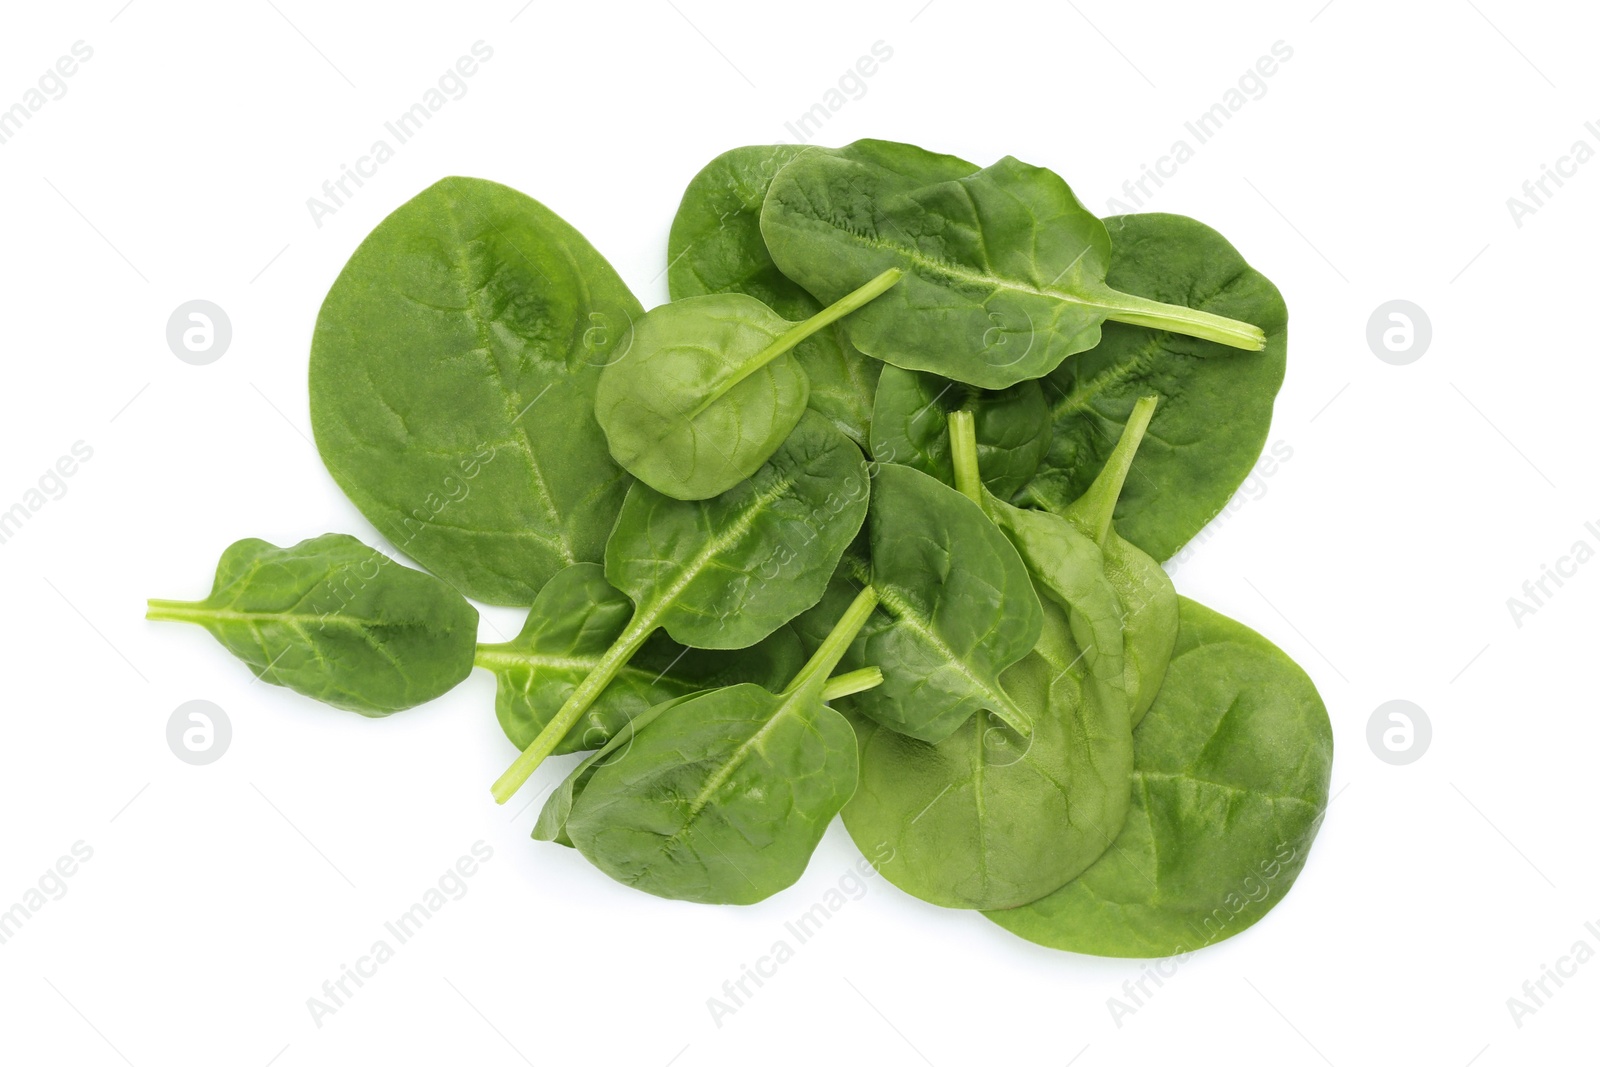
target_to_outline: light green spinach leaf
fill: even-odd
[[[772,261],[760,233],[760,212],[773,175],[806,148],[795,145],[756,145],[733,149],[715,158],[690,181],[672,224],[668,247],[668,285],[672,299],[735,292],[756,298],[787,320],[802,321],[821,311],[823,305],[780,271]],[[844,337],[843,326],[836,322],[797,344],[793,355],[810,382],[809,407],[831,420],[841,431],[865,448],[868,442],[874,395],[881,363],[856,351]]]
[[[786,438],[805,410],[811,384],[791,350],[796,344],[861,307],[895,284],[901,272],[891,269],[802,322],[789,322],[755,298],[736,293],[690,297],[654,308],[634,323],[617,359],[602,372],[596,396],[596,413],[615,460],[633,475],[663,494],[690,501],[720,494],[752,474]]]

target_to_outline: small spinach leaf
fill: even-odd
[[[1001,686],[1001,673],[1029,653],[1037,640],[1043,620],[1035,593],[1019,555],[976,505],[949,487],[916,470],[896,464],[880,464],[874,475],[867,527],[869,562],[853,554],[844,559],[844,584],[870,585],[882,603],[862,628],[845,662],[851,665],[874,664],[883,670],[885,682],[845,706],[898,732],[929,741],[942,741],[978,712],[991,712],[1024,736],[1033,728],[1028,714]],[[818,611],[836,611],[842,591],[824,600]],[[808,620],[801,629],[815,632],[815,623]]]
[[[573,801],[564,828],[571,841],[595,866],[619,881],[658,896],[709,903],[749,904],[763,899],[797,881],[828,824],[856,789],[857,743],[849,721],[823,702],[827,677],[875,606],[876,596],[866,589],[856,599],[812,658],[779,695],[749,683],[708,692],[670,707],[633,733],[625,757],[599,760]]]
[[[815,149],[798,156],[775,176],[762,211],[762,234],[778,267],[822,301],[832,301],[888,268],[906,271],[905,281],[848,321],[845,333],[860,351],[906,369],[929,371],[985,388],[1000,388],[1050,372],[1070,355],[1095,347],[1106,319],[1171,330],[1249,350],[1262,348],[1265,335],[1252,324],[1119,291],[1106,282],[1112,246],[1105,226],[1081,204],[1059,175],[1008,157],[985,169],[962,171],[966,164],[908,145],[868,140],[836,150]]]
[[[787,320],[802,321],[822,310],[823,305],[780,271],[772,261],[760,233],[760,212],[773,175],[806,148],[793,145],[756,145],[733,149],[715,158],[690,181],[672,224],[668,247],[668,286],[673,300],[709,294],[738,293],[756,298]],[[835,323],[797,344],[793,354],[811,384],[808,405],[863,447],[867,446],[874,394],[882,363],[858,353],[845,338],[842,324]]]
[[[872,454],[876,460],[910,466],[951,485],[954,479],[946,422],[948,413],[963,408],[974,412],[977,453],[984,485],[995,495],[1008,500],[1034,477],[1048,451],[1052,429],[1050,411],[1039,383],[1029,380],[1000,391],[981,390],[932,374],[886,366],[880,378],[873,411]]]
[[[349,535],[326,534],[284,549],[255,538],[237,541],[221,555],[211,595],[198,602],[151,599],[146,618],[200,624],[262,680],[367,716],[381,716],[431,700],[450,690],[470,672],[478,622],[478,612],[443,580],[403,567]]]
[[[669,498],[638,482],[630,489],[606,549],[606,579],[633,601],[634,613],[621,634],[531,744],[492,788],[496,801],[504,803],[563,738],[651,634],[661,627],[677,642],[699,648],[736,649],[757,643],[820,599],[837,563],[865,519],[870,484],[862,453],[823,417],[808,412],[774,455],[752,477],[711,500],[688,502]]]
[[[611,459],[592,410],[596,381],[640,307],[616,273],[582,235],[541,204],[503,185],[471,178],[445,178],[400,207],[369,234],[333,283],[317,319],[310,364],[311,419],[319,450],[334,479],[369,520],[402,551],[467,594],[488,603],[526,605],[555,571],[576,561],[598,561],[630,479]]]
[[[901,272],[891,269],[802,322],[790,322],[754,298],[736,293],[691,297],[654,308],[634,323],[617,359],[600,375],[595,411],[616,462],[640,480],[665,495],[690,501],[720,494],[751,475],[787,437],[806,408],[810,383],[791,351],[796,344],[867,303],[895,284]]]
[[[1301,870],[1328,801],[1333,739],[1327,712],[1312,682],[1288,656],[1245,626],[1184,598],[1177,647],[1158,699],[1136,733],[1131,812],[1118,838],[1097,863],[1059,890],[1025,907],[987,913],[990,919],[1028,940],[1064,950],[1118,957],[1156,957],[1188,952],[1231,936],[1254,924],[1283,898]]]
[[[496,715],[508,738],[520,749],[528,746],[623,632],[633,612],[633,602],[606,582],[602,566],[581,562],[558,572],[537,595],[522,631],[511,642],[479,645],[474,663],[495,673],[497,680]],[[759,643],[736,653],[685,648],[658,630],[617,674],[554,750],[556,754],[600,747],[625,724],[657,703],[712,687],[749,682],[777,689],[803,664],[806,654],[793,630],[785,624]]]
[[[1139,397],[1153,392],[1162,398],[1115,509],[1119,534],[1157,560],[1166,560],[1218,514],[1241,485],[1262,452],[1285,366],[1287,311],[1276,286],[1249,265],[1219,233],[1192,219],[1159,213],[1119,216],[1105,221],[1113,243],[1107,281],[1118,288],[1155,299],[1191,302],[1196,308],[1257,323],[1267,334],[1263,351],[1242,353],[1215,343],[1140,325],[1107,323],[1098,346],[1067,361],[1042,381],[1054,424],[1049,456],[1018,500],[1059,511],[1083,494],[1103,465]]]

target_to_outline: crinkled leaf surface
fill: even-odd
[[[1101,859],[1070,884],[1026,907],[989,913],[989,918],[1022,937],[1051,947],[1106,956],[1155,957],[1187,952],[1234,935],[1256,922],[1282,899],[1300,872],[1327,805],[1332,756],[1331,725],[1312,681],[1288,656],[1247,627],[1185,598],[1177,647],[1158,699],[1136,732],[1131,811],[1120,835]]]
[[[1172,308],[1115,290],[1106,280],[1112,245],[1104,224],[1083,206],[1058,174],[1008,157],[983,169],[906,144],[863,140],[838,150],[816,149],[801,153],[772,180],[762,214],[762,232],[771,256],[783,272],[827,304],[890,267],[907,272],[901,284],[846,321],[847,338],[862,352],[900,367],[928,371],[984,388],[1000,388],[1050,372],[1069,356],[1096,346],[1105,319],[1156,317],[1258,346],[1258,331],[1182,307]]]
[[[199,623],[260,678],[332,705],[379,717],[436,698],[454,687],[471,671],[479,614],[461,595],[440,579],[402,566],[347,534],[326,534],[284,549],[255,538],[235,542],[221,556],[211,594],[201,602],[151,601],[150,618]]]
[[[770,257],[760,231],[760,212],[774,174],[805,148],[793,145],[757,145],[735,148],[715,158],[690,181],[672,224],[668,249],[668,288],[673,300],[709,294],[738,293],[754,297],[789,321],[802,321],[822,310],[823,305],[779,270]],[[880,362],[861,355],[845,340],[843,324],[834,323],[798,344],[792,355],[810,381],[809,406],[862,446],[866,447]]]
[[[479,647],[476,664],[492,671],[497,677],[496,713],[503,730],[517,748],[526,748],[622,633],[634,611],[630,600],[606,581],[601,565],[583,563],[562,570],[539,592],[521,632],[509,643]],[[784,625],[760,643],[734,653],[684,648],[661,632],[652,637],[617,674],[554,751],[561,753],[601,747],[644,711],[669,699],[715,687],[747,681],[777,690],[803,665],[805,653],[796,634]]]
[[[363,241],[333,284],[318,316],[310,364],[311,417],[318,448],[334,479],[374,525],[402,551],[470,596],[495,604],[527,605],[552,574],[575,561],[598,561],[630,479],[612,460],[592,411],[596,381],[641,308],[623,282],[584,237],[543,205],[509,188],[489,181],[458,177],[441,180],[393,212]]]
[[[1113,246],[1107,280],[1118,289],[1163,301],[1176,302],[1261,325],[1268,337],[1264,350],[1251,352],[1160,330],[1120,323],[1106,323],[1099,345],[1068,360],[1042,381],[1055,428],[1049,454],[1036,477],[1018,498],[1060,510],[1085,492],[1111,453],[1138,397],[1154,393],[1161,399],[1114,511],[1118,533],[1157,560],[1166,560],[1222,510],[1255,465],[1267,437],[1274,400],[1284,377],[1287,311],[1279,291],[1214,230],[1183,216],[1156,213],[1119,216],[1106,220]]]

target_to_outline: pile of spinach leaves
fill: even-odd
[[[1285,365],[1287,313],[1279,291],[1216,232],[1191,219],[1157,213],[1095,219],[1056,173],[1008,157],[987,168],[893,141],[861,141],[841,149],[751,145],[719,155],[690,182],[670,231],[667,304],[646,312],[598,251],[546,206],[495,182],[448,177],[401,206],[360,243],[317,315],[310,362],[312,428],[328,471],[382,536],[426,573],[339,533],[280,548],[252,538],[227,548],[204,600],[150,600],[148,618],[200,624],[263,680],[374,717],[438,698],[480,666],[496,677],[495,715],[520,754],[492,790],[505,803],[549,755],[587,752],[545,802],[533,836],[572,847],[614,879],[659,896],[708,903],[753,904],[795,883],[835,815],[890,882],[933,905],[977,910],[1018,936],[1064,950],[1121,957],[1183,953],[1240,932],[1280,901],[1301,870],[1327,804],[1332,748],[1328,714],[1308,676],[1264,637],[1179,595],[1161,564],[1225,506],[1261,453]],[[481,644],[471,599],[530,609],[515,639]]]

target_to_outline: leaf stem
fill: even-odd
[[[903,277],[904,272],[898,268],[890,268],[818,313],[786,330],[720,384],[688,416],[692,421],[745,379],[813,334],[859,308],[889,289]]]
[[[955,488],[987,511],[984,488],[981,479],[975,435],[975,421],[973,413],[965,408],[949,412],[947,417],[954,474]]]
[[[503,804],[521,787],[626,664],[657,627],[655,616],[642,617],[637,613],[624,631],[602,657],[596,666],[571,693],[556,714],[522,753],[493,785],[491,791],[497,803]]]
[[[145,618],[149,620],[200,623],[207,614],[203,602],[159,599],[147,599],[147,612]]]
[[[1158,397],[1150,395],[1138,399],[1111,454],[1087,491],[1068,508],[1068,517],[1076,519],[1088,527],[1085,531],[1100,545],[1104,545],[1111,529],[1114,510],[1136,454],[1158,403]]]
[[[1095,293],[1092,301],[1108,311],[1107,317],[1112,320],[1195,337],[1243,350],[1262,350],[1265,346],[1266,338],[1263,330],[1255,325],[1197,309],[1157,301],[1108,289]]]
[[[837,675],[829,679],[823,689],[822,699],[826,702],[874,688],[883,683],[884,677],[880,668],[872,666]]]
[[[794,693],[809,684],[817,684],[822,688],[864,624],[878,605],[879,595],[871,585],[867,585],[857,595],[810,659],[795,676],[780,695],[786,696]]]

